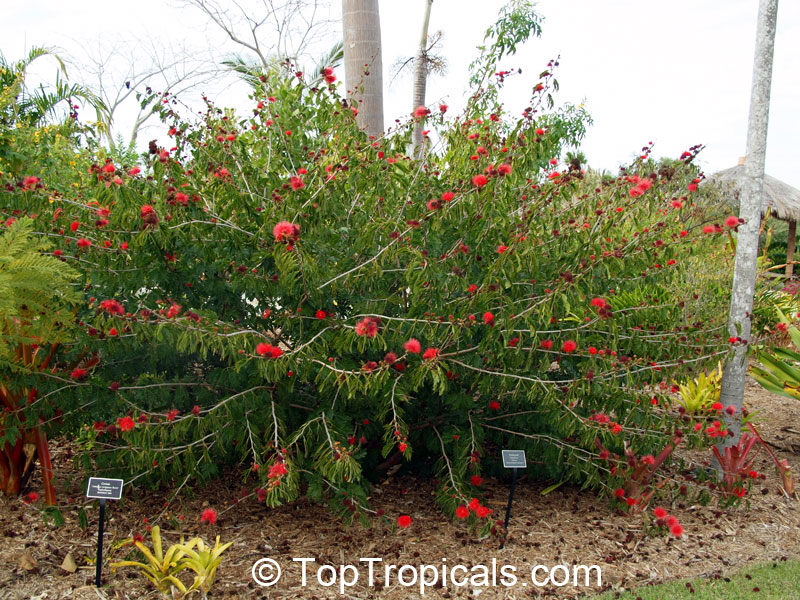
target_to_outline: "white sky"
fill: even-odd
[[[744,156],[758,0],[540,0],[537,7],[544,18],[542,38],[532,40],[500,67],[507,69],[523,68],[523,75],[509,81],[504,97],[510,109],[517,113],[524,107],[533,80],[551,58],[561,55],[557,77],[561,86],[556,102],[584,103],[594,120],[582,148],[593,167],[612,169],[634,157],[649,140],[655,142],[654,156],[676,156],[692,144],[706,144],[701,163],[708,173],[737,164],[738,156]],[[6,5],[0,28],[0,48],[8,60],[19,59],[32,45],[58,46],[76,61],[81,61],[81,47],[98,40],[131,39],[146,35],[168,44],[210,48],[218,54],[237,50],[211,27],[198,11],[180,7],[175,0],[112,0],[69,3],[62,0],[29,0]],[[800,1],[783,0],[779,7],[766,172],[800,189],[800,171],[792,144],[800,137],[800,80],[797,63],[800,58]],[[434,76],[428,83],[428,104],[444,99],[455,113],[464,105],[468,66],[487,26],[495,20],[500,0],[434,0],[430,31],[444,31],[442,53],[449,63],[446,76]],[[380,0],[384,52],[385,110],[387,124],[410,113],[411,79],[408,74],[389,84],[396,59],[414,55],[421,25],[424,0]],[[219,104],[237,107],[243,116],[249,111],[248,87],[228,80],[218,85],[208,84],[204,90]],[[43,63],[33,76],[52,74],[52,65]],[[147,131],[141,141],[157,136],[158,131]],[[339,0],[331,0],[334,18],[339,8]],[[332,37],[341,33],[332,26]]]

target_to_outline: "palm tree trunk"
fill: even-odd
[[[378,0],[342,0],[345,76],[348,97],[354,102],[354,106],[358,111],[356,118],[359,127],[371,136],[380,137],[383,132],[383,98],[381,34]]]
[[[412,113],[417,107],[425,105],[426,93],[426,84],[428,67],[427,50],[428,30],[433,0],[426,0],[426,6],[422,29],[417,56],[414,66],[414,75],[412,99]],[[424,150],[422,143],[423,119],[417,118],[414,123],[412,138],[413,151],[417,157],[421,157]]]
[[[725,414],[726,428],[733,433],[719,442],[720,452],[726,447],[737,443],[741,433],[741,413],[747,369],[747,358],[751,333],[752,307],[755,286],[767,137],[770,94],[777,14],[778,0],[759,0],[756,49],[754,64],[745,164],[745,173],[740,196],[740,218],[745,221],[739,228],[736,250],[729,319],[729,335],[745,340],[748,344],[737,344],[725,367],[722,381],[720,402],[726,407],[731,406],[737,408],[734,416]]]

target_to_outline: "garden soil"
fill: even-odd
[[[699,576],[722,577],[748,564],[797,558],[800,554],[800,502],[777,493],[778,477],[766,452],[760,448],[752,468],[767,475],[765,480],[756,480],[746,503],[722,511],[714,501],[705,507],[686,503],[671,507],[687,533],[680,539],[646,530],[642,517],[618,514],[593,493],[563,486],[544,495],[548,483],[519,479],[507,543],[502,550],[497,537],[477,538],[460,522],[449,521],[435,505],[433,482],[392,476],[374,487],[370,507],[384,510],[388,518],[375,520],[369,529],[357,524],[347,527],[324,507],[303,501],[269,510],[250,495],[238,500],[241,478],[225,477],[193,493],[189,486],[165,509],[174,491],[129,490],[121,503],[109,503],[105,547],[138,533],[147,537],[146,525],[159,524],[167,544],[197,535],[213,543],[215,535],[234,544],[225,554],[209,598],[319,599],[344,598],[402,600],[421,597],[418,586],[402,587],[394,574],[389,588],[383,588],[383,567],[376,568],[375,586],[368,586],[366,564],[362,562],[359,583],[340,594],[339,588],[319,585],[314,574],[319,565],[359,564],[359,558],[378,558],[396,565],[473,566],[514,565],[519,581],[514,587],[451,584],[426,589],[425,598],[577,598],[602,588],[538,586],[528,582],[533,565],[600,565],[603,590],[618,590],[672,579]],[[89,528],[80,529],[77,507],[85,501],[79,487],[83,475],[74,470],[69,442],[55,442],[53,452],[58,499],[68,504],[61,527],[44,524],[40,503],[26,504],[21,499],[0,499],[0,600],[115,599],[164,597],[131,568],[113,572],[108,562],[120,559],[126,550],[119,550],[104,564],[102,589],[93,588],[98,507],[86,504]],[[800,402],[767,393],[749,380],[745,402],[756,415],[762,435],[781,459],[787,458],[796,473],[800,471]],[[283,576],[273,587],[256,586],[251,574],[254,562],[262,558],[273,558],[283,569]],[[504,513],[510,482],[490,479],[484,483],[486,503],[500,519]],[[300,557],[315,558],[305,588],[300,580]],[[199,523],[202,510],[210,505],[220,513],[216,525]],[[411,514],[414,523],[399,531],[393,523],[398,514]],[[709,451],[678,453],[684,459],[709,461]],[[800,597],[800,590],[787,590],[786,600]],[[29,489],[40,489],[36,478]]]

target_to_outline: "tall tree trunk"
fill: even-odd
[[[429,22],[433,0],[426,0],[426,4],[422,30],[419,45],[417,56],[414,65],[414,75],[412,99],[412,114],[418,106],[425,106],[428,63],[427,50]],[[413,153],[418,157],[421,157],[424,150],[422,143],[423,119],[417,118],[414,123],[412,138]]]
[[[353,102],[358,111],[356,118],[359,127],[371,136],[381,136],[384,130],[381,33],[378,0],[342,0],[342,13],[344,46],[345,80],[348,96]]]
[[[734,433],[719,442],[720,452],[726,447],[737,443],[741,432],[741,413],[747,369],[747,358],[751,333],[752,310],[755,285],[767,137],[770,95],[778,0],[759,0],[756,47],[753,74],[745,164],[745,175],[740,192],[740,218],[745,221],[739,228],[736,250],[729,319],[729,334],[734,337],[739,337],[749,343],[736,345],[733,354],[725,366],[721,389],[721,402],[725,407],[734,406],[737,412],[732,416],[725,414],[726,427]]]

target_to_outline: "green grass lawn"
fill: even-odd
[[[743,569],[729,576],[727,581],[723,578],[716,579],[706,578],[676,581],[665,584],[638,588],[636,591],[623,593],[609,593],[593,597],[592,600],[736,600],[743,599],[778,600],[800,600],[800,560],[757,565]]]

